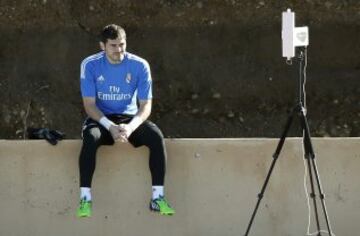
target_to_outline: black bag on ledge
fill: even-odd
[[[29,139],[46,139],[50,144],[55,145],[61,140],[65,138],[65,133],[61,132],[57,130],[51,130],[47,128],[28,128],[27,131],[27,135]]]

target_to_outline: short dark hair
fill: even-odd
[[[112,24],[105,26],[102,30],[100,34],[100,41],[104,43],[104,44],[106,43],[108,39],[117,39],[118,37],[126,39],[126,35],[125,31],[122,27],[115,24]]]

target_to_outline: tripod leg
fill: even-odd
[[[268,183],[274,167],[279,155],[281,151],[291,125],[293,120],[294,113],[296,112],[296,107],[289,116],[283,132],[280,140],[278,144],[275,152],[273,155],[273,160],[264,183],[262,187],[261,191],[258,195],[258,200],[256,204],[255,208],[253,212],[249,223],[246,231],[245,236],[248,236],[249,233],[256,214],[259,206],[262,199]]]
[[[312,198],[313,202],[315,216],[318,232],[319,232],[318,235],[321,235],[320,230],[321,230],[319,220],[318,212],[317,208],[316,195],[314,189],[314,184],[312,171],[311,166],[310,157],[309,153],[305,153],[305,156],[307,163],[309,175],[311,190],[310,197]],[[305,143],[303,144],[306,145]],[[305,137],[303,138],[305,139]],[[305,140],[303,141],[305,142]]]
[[[308,123],[306,117],[304,113],[302,113],[301,117],[302,121],[302,125],[304,129],[304,137],[305,153],[308,165],[310,179],[312,191],[312,195],[314,202],[314,206],[319,234],[320,236],[320,229],[318,217],[316,204],[313,183],[313,179],[311,167],[312,166],[315,176],[321,201],[323,212],[327,226],[328,232],[330,236],[332,236],[332,232],[331,230],[327,212],[325,202],[325,198],[322,189],[320,180],[316,163],[315,159],[315,155],[311,141],[311,138]]]
[[[325,219],[327,226],[328,231],[330,236],[332,236],[332,231],[330,225],[326,208],[325,199],[325,197],[323,193],[319,177],[315,160],[315,155],[312,159],[312,164],[316,178],[317,182],[318,188],[319,193],[322,205],[323,213],[325,217]]]

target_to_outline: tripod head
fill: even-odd
[[[287,9],[287,11],[282,13],[282,53],[283,57],[286,57],[287,63],[290,64],[291,62],[291,58],[295,57],[295,48],[298,47],[308,46],[309,44],[309,31],[307,26],[301,27],[295,27],[295,13],[290,10],[292,9]]]
[[[306,93],[305,88],[306,80],[307,58],[307,47],[309,44],[309,31],[307,26],[301,27],[295,27],[295,13],[290,10],[292,9],[287,9],[287,11],[282,13],[282,54],[286,59],[286,64],[292,65],[292,58],[298,59],[299,63],[299,90],[297,102],[306,112]]]

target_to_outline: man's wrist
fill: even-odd
[[[112,121],[107,118],[107,117],[104,116],[100,118],[99,122],[102,126],[108,130],[109,130],[112,125],[115,125]]]
[[[136,116],[129,122],[128,126],[129,125],[132,131],[132,132],[138,128],[143,122],[142,118],[138,116]]]

